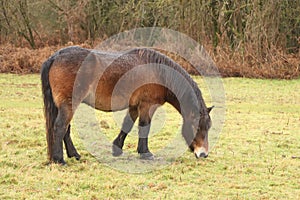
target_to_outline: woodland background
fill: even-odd
[[[0,72],[19,73],[38,73],[42,63],[55,51],[65,46],[78,45],[91,48],[101,41],[117,33],[140,27],[151,27],[155,26],[169,28],[186,34],[203,45],[217,65],[222,76],[266,78],[283,78],[288,79],[300,77],[300,0],[223,0],[219,1],[213,0],[116,0],[112,1],[104,0],[0,0]]]

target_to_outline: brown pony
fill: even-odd
[[[50,162],[65,164],[63,156],[63,140],[68,157],[75,157],[78,161],[80,157],[70,137],[70,122],[77,107],[82,102],[102,111],[115,111],[129,108],[127,114],[124,119],[121,131],[113,142],[112,153],[115,157],[121,155],[125,138],[132,128],[135,121],[139,117],[139,137],[137,151],[142,159],[153,159],[153,155],[148,149],[148,136],[152,117],[157,107],[167,102],[174,106],[183,117],[182,134],[186,142],[197,158],[208,156],[208,131],[211,126],[211,121],[209,113],[212,108],[207,108],[197,85],[183,68],[168,57],[154,50],[146,48],[137,48],[122,52],[105,52],[90,50],[78,47],[69,47],[60,50],[50,57],[43,65],[41,71],[42,88],[44,103],[44,110],[46,121],[48,153]]]

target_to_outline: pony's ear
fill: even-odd
[[[214,107],[215,106],[210,106],[212,107],[207,108],[207,112],[210,113],[210,112]]]

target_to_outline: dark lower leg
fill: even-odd
[[[148,146],[148,138],[139,138],[138,145],[137,149],[138,153],[146,153],[150,152]]]
[[[74,157],[77,159],[75,160],[79,160],[81,156],[78,153],[74,145],[70,136],[70,127],[71,127],[69,124],[68,129],[64,137],[64,142],[67,154],[69,158]]]
[[[62,138],[60,139],[61,138],[56,138],[54,142],[53,148],[52,152],[53,150],[53,155],[51,159],[51,161],[53,161],[55,163],[64,164],[62,165],[66,164],[66,163],[63,158],[63,153],[62,148],[63,150]]]
[[[142,159],[151,160],[153,159],[153,155],[150,151],[148,147],[148,137],[150,129],[150,123],[148,124],[146,124],[140,121],[139,132],[139,138],[137,150],[140,155],[141,160]]]
[[[66,130],[64,127],[64,123],[62,119],[61,120],[61,115],[58,115],[58,116],[55,123],[54,128],[54,142],[52,148],[52,150],[53,154],[51,159],[54,163],[58,163],[65,164],[65,162],[63,158],[63,143],[62,143],[64,136],[66,132]]]
[[[51,160],[55,163],[66,164],[66,163],[63,158],[63,145],[62,141],[65,133],[60,130],[57,128],[55,128],[54,131],[55,131],[54,142],[52,148],[53,155],[52,156]]]
[[[70,120],[71,122],[72,114],[71,109],[67,109],[68,107],[67,105],[59,108],[58,113],[54,126],[54,142],[52,148],[53,155],[52,156],[51,160],[56,163],[65,164],[67,164],[66,163],[63,158],[63,140],[68,130],[69,124]]]
[[[154,158],[153,154],[150,151],[148,147],[148,138],[139,138],[138,146],[137,150],[140,155],[141,160],[142,159],[149,160],[153,160]]]
[[[151,123],[151,119],[157,107],[157,106],[154,105],[149,103],[150,102],[144,102],[139,105],[139,130],[138,135],[139,133],[139,138],[137,150],[140,155],[140,158],[143,159],[150,160],[154,159],[153,155],[150,151],[148,147],[148,139],[150,128]]]
[[[124,144],[125,138],[126,140],[127,135],[131,130],[137,117],[137,111],[134,109],[130,108],[129,111],[125,117],[122,126],[122,128],[119,134],[115,140],[113,141],[112,152],[113,156],[118,156],[122,154],[123,153],[122,149]]]
[[[125,132],[121,130],[121,131],[117,137],[113,142],[112,151],[113,156],[118,156],[122,154],[123,153],[122,149],[124,144],[125,138],[127,137],[127,133],[125,133]]]

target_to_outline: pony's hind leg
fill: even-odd
[[[119,156],[123,153],[122,149],[124,144],[125,138],[126,140],[127,135],[131,130],[138,116],[138,112],[136,108],[134,107],[130,107],[124,119],[122,126],[122,128],[118,136],[117,136],[113,142],[112,148],[112,152],[113,156]]]
[[[52,146],[52,150],[53,154],[51,160],[55,163],[64,164],[62,165],[66,164],[63,157],[63,144],[62,142],[64,138],[68,131],[69,124],[72,118],[72,106],[70,105],[62,104],[58,109],[58,113],[57,117],[55,121],[54,128],[54,141]]]
[[[70,130],[71,124],[70,126],[69,124],[68,129],[65,135],[63,141],[64,139],[64,142],[67,154],[69,158],[74,157],[77,159],[75,160],[80,160],[80,156],[81,157],[78,153],[72,141],[70,134]]]

